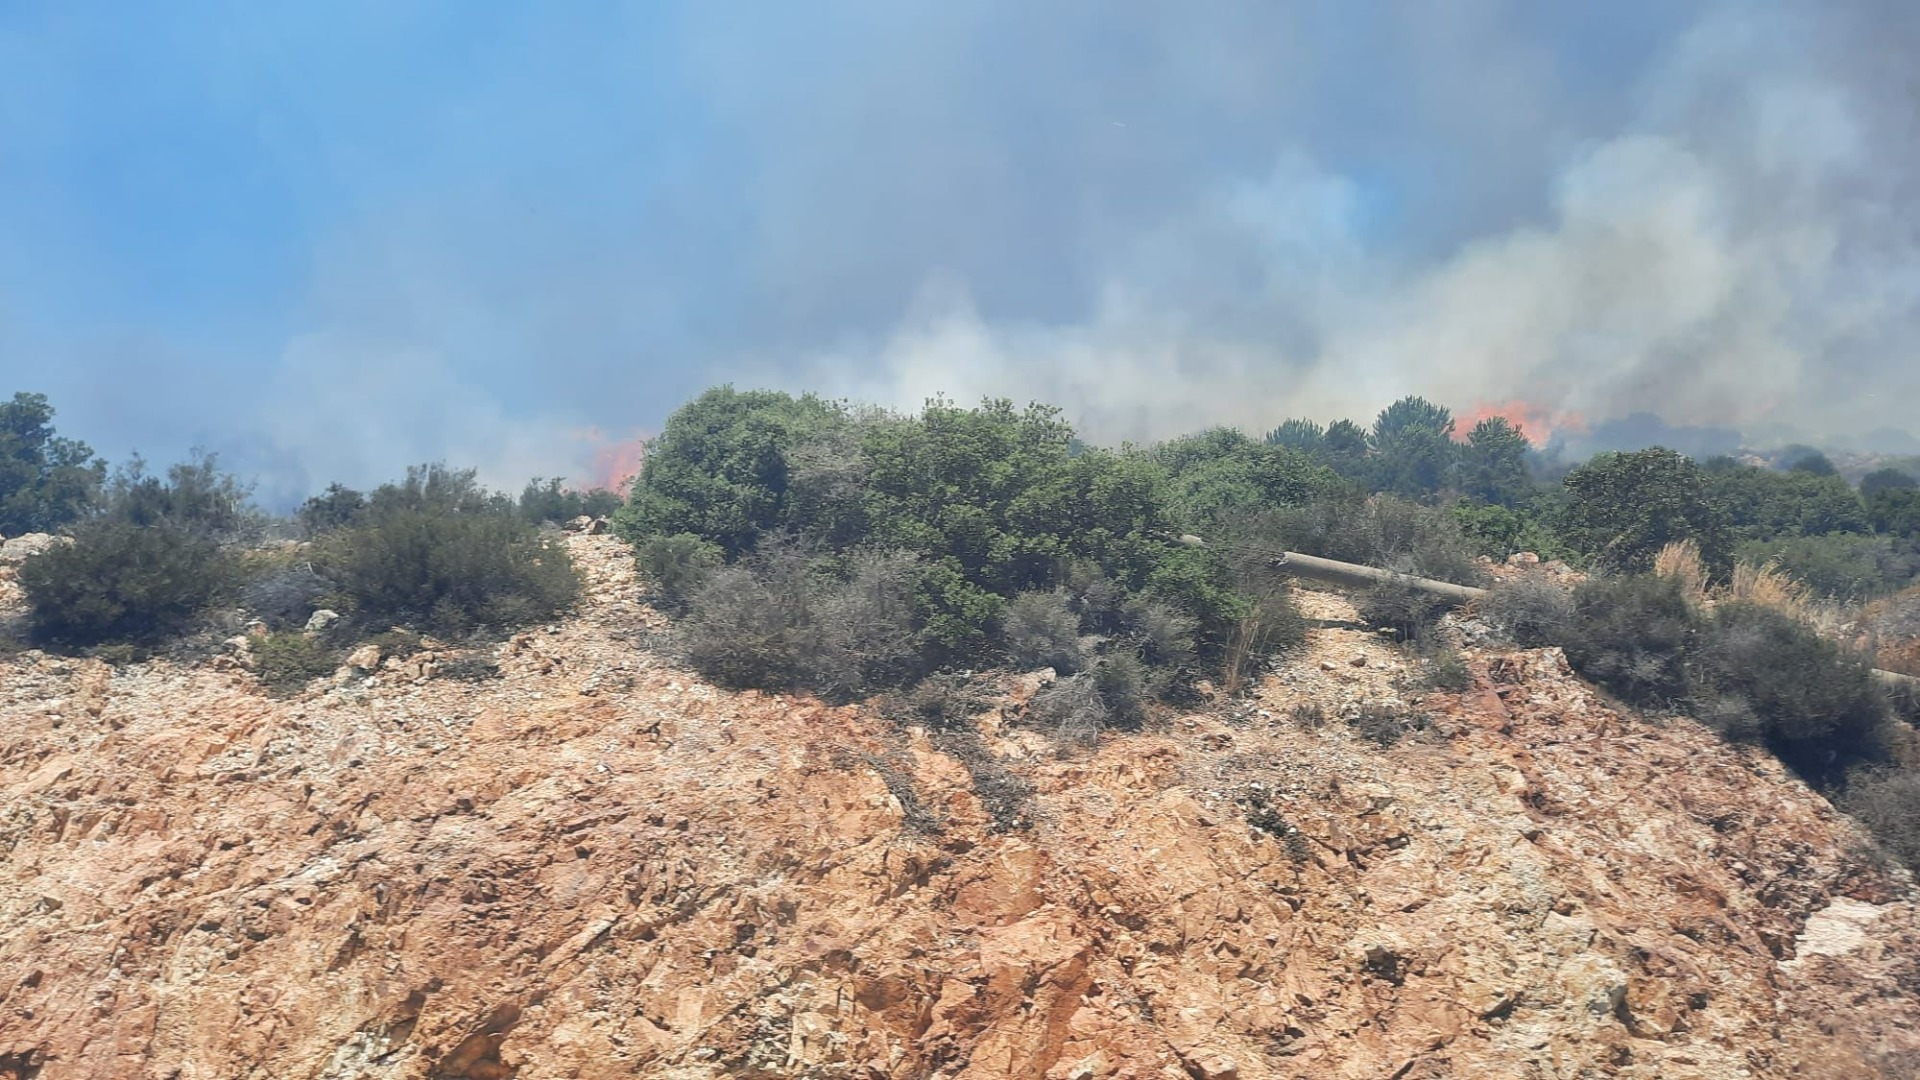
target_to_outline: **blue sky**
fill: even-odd
[[[66,429],[113,456],[216,448],[280,503],[333,479],[370,484],[420,459],[472,462],[503,485],[532,474],[582,475],[597,443],[649,429],[699,388],[724,379],[860,395],[907,407],[933,391],[1059,400],[1097,438],[1151,438],[1212,421],[1263,427],[1289,415],[1367,415],[1401,392],[1431,393],[1459,407],[1520,398],[1593,420],[1652,408],[1680,422],[1841,433],[1900,423],[1914,382],[1913,92],[1904,61],[1916,18],[1903,4],[1149,3],[449,3],[74,5],[0,4],[0,371],[9,387],[51,393]]]

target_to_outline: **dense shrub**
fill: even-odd
[[[1560,532],[1564,541],[1607,570],[1646,572],[1658,552],[1669,543],[1693,540],[1711,571],[1722,574],[1730,567],[1731,549],[1725,510],[1708,500],[1704,473],[1693,461],[1673,451],[1658,447],[1630,453],[1605,453],[1569,473],[1564,483],[1568,498],[1560,517]]]
[[[1081,635],[1081,616],[1075,611],[1071,598],[1065,589],[1023,592],[1010,602],[1002,618],[1001,637],[1011,662],[1023,669],[1052,668],[1061,674],[1072,674],[1085,666],[1092,651],[1092,643]]]
[[[1718,460],[1703,473],[1705,496],[1724,512],[1732,537],[1737,541],[1767,541],[1778,537],[1815,536],[1839,533],[1866,533],[1871,529],[1869,515],[1859,495],[1839,476],[1818,471],[1777,471]]]
[[[45,395],[16,393],[11,401],[0,404],[0,537],[35,532],[54,532],[77,520],[89,508],[105,477],[105,466],[86,444],[57,436],[52,425],[54,411]]]
[[[1886,705],[1863,659],[1786,614],[1754,604],[1724,603],[1714,609],[1709,627],[1697,650],[1694,695],[1704,704],[1700,711],[1733,737],[1763,742],[1808,778],[1835,780],[1850,765],[1883,757]]]
[[[1331,499],[1271,512],[1253,521],[1247,534],[1265,548],[1284,550],[1378,567],[1412,575],[1472,585],[1483,582],[1485,573],[1455,521],[1445,512],[1390,495],[1379,495],[1366,499]]]
[[[28,602],[33,636],[47,645],[82,647],[111,643],[152,644],[189,628],[200,613],[233,590],[238,581],[234,557],[213,538],[170,527],[137,525],[123,520],[101,519],[76,527],[72,544],[59,545],[24,561],[18,575]]]
[[[1920,869],[1920,771],[1887,769],[1862,772],[1851,779],[1841,800],[1841,807],[1869,830],[1886,851],[1910,868]]]
[[[1843,600],[1861,600],[1899,590],[1920,574],[1920,550],[1887,537],[1852,534],[1832,534],[1817,536],[1788,536],[1766,541],[1752,541],[1740,545],[1736,552],[1740,561],[1760,565],[1772,563],[1820,595]]]
[[[1857,490],[1862,500],[1868,500],[1883,491],[1920,489],[1920,480],[1905,472],[1892,468],[1882,468],[1866,474],[1862,479]]]
[[[1537,648],[1559,643],[1564,640],[1573,615],[1573,599],[1569,590],[1536,575],[1514,579],[1496,586],[1474,604],[1477,614],[1503,636],[1522,648]]]
[[[358,520],[367,507],[366,497],[360,492],[333,482],[319,495],[308,498],[295,513],[296,523],[302,534],[310,539],[350,526]]]
[[[689,665],[720,685],[743,688],[787,689],[799,684],[810,644],[805,628],[805,595],[793,596],[791,588],[779,592],[747,566],[731,566],[716,571],[689,603],[688,614],[677,630]]]
[[[1553,528],[1549,511],[1542,510],[1537,499],[1533,504],[1511,507],[1463,501],[1452,504],[1447,512],[1469,551],[1501,562],[1516,552],[1533,552],[1545,558],[1567,558],[1578,554],[1566,548]]]
[[[1368,589],[1354,598],[1355,610],[1369,626],[1391,631],[1400,640],[1415,640],[1423,637],[1453,605],[1450,601],[1412,587],[1402,582],[1387,582]]]
[[[723,554],[720,547],[690,534],[646,537],[636,545],[636,558],[642,573],[652,581],[657,601],[670,610],[682,611],[723,563]]]
[[[1152,451],[1153,460],[1165,468],[1171,480],[1171,496],[1190,520],[1206,523],[1327,497],[1344,488],[1337,475],[1304,453],[1278,442],[1260,443],[1233,429],[1216,428],[1163,443]]]
[[[833,698],[850,698],[880,687],[904,684],[921,670],[921,654],[914,624],[914,592],[921,568],[911,553],[877,550],[854,553],[839,568],[810,560],[790,546],[775,545],[738,565],[717,570],[693,599],[680,629],[689,663],[722,685],[781,690],[807,688]]]
[[[549,478],[530,481],[519,496],[518,507],[521,516],[536,524],[569,522],[583,516],[596,518],[610,516],[623,505],[618,494],[604,490],[582,491],[565,487],[562,478]]]
[[[240,607],[273,629],[301,629],[335,587],[315,570],[310,559],[296,551],[273,551],[253,554],[243,561],[241,576],[243,583],[239,595]]]
[[[1679,585],[1673,579],[1651,576],[1600,577],[1582,584],[1574,591],[1571,618],[1563,643],[1569,661],[1578,672],[1627,701],[1643,705],[1672,706],[1687,700],[1692,689],[1686,665],[1701,632],[1700,619]]]
[[[358,524],[323,537],[314,547],[314,565],[334,584],[357,617],[368,625],[402,624],[449,638],[549,619],[572,604],[581,584],[564,544],[542,537],[534,525],[517,515],[511,500],[479,490],[471,474],[430,467],[411,471],[406,482],[376,490]]]
[[[919,639],[915,627],[915,590],[921,573],[918,557],[906,552],[869,549],[853,553],[840,573],[815,582],[809,599],[815,655],[807,673],[809,684],[827,696],[854,696],[879,687],[899,685],[921,672]]]
[[[339,653],[317,638],[295,631],[271,633],[253,642],[252,652],[256,677],[271,692],[281,695],[296,694],[315,679],[331,674],[338,667]]]
[[[798,398],[772,391],[741,392],[729,386],[710,390],[672,414],[659,437],[650,444],[629,504],[615,515],[616,529],[633,542],[653,535],[694,534],[717,544],[732,558],[752,550],[761,535],[785,525],[791,469],[787,455],[799,445],[847,422],[843,408],[809,395]]]
[[[1886,535],[1901,538],[1909,543],[1920,542],[1920,490],[1904,488],[1891,488],[1878,491],[1869,501],[1868,512],[1873,528]]]

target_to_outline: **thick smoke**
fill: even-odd
[[[1562,150],[1535,218],[1457,244],[1429,259],[1407,258],[1373,242],[1367,186],[1283,146],[1264,178],[1217,183],[1101,264],[1097,296],[1080,319],[1006,318],[983,309],[965,275],[933,275],[889,336],[823,351],[797,380],[910,407],[934,392],[1059,401],[1096,437],[1147,439],[1222,421],[1258,429],[1288,415],[1366,417],[1397,395],[1417,392],[1458,407],[1511,398],[1589,421],[1653,412],[1673,423],[1753,430],[1769,424],[1827,438],[1908,424],[1920,394],[1920,277],[1914,77],[1910,74],[1919,8],[1891,4],[1876,8],[1723,6],[1679,37],[1634,91],[1632,112],[1611,133]]]

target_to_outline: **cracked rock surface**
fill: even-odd
[[[1237,1078],[1905,1077],[1920,1074],[1920,921],[1909,876],[1875,862],[1854,825],[1762,753],[1726,745],[1703,727],[1616,709],[1569,673],[1557,651],[1470,651],[1473,687],[1454,694],[1418,690],[1414,658],[1361,628],[1342,598],[1307,594],[1312,641],[1244,698],[1066,753],[1021,718],[1036,679],[1008,679],[968,748],[855,707],[712,688],[647,647],[664,622],[643,604],[625,547],[608,535],[568,536],[591,582],[579,614],[500,645],[500,678],[460,682],[427,662],[345,670],[292,699],[270,698],[234,664],[107,666],[25,652],[0,663],[0,1078],[854,1077]],[[1030,799],[1026,828],[1002,829],[975,789],[983,775]],[[1353,721],[1385,711],[1421,720],[1385,747]]]

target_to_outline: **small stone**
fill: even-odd
[[[1350,666],[1357,667],[1366,667],[1370,661],[1366,653],[1356,653],[1348,662]]]
[[[313,634],[324,633],[342,617],[338,613],[329,609],[319,609],[312,613],[304,628],[306,633]]]
[[[379,668],[381,661],[381,653],[378,645],[368,644],[361,647],[349,655],[346,661],[347,666],[362,672],[370,672]]]

